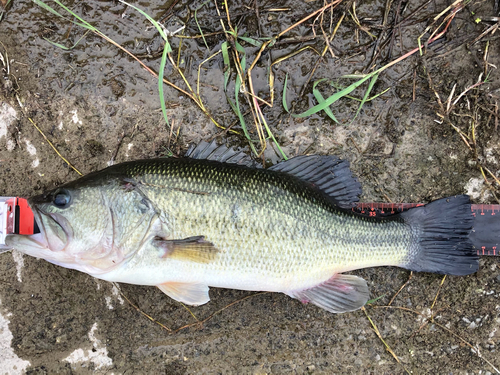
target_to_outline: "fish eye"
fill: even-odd
[[[65,208],[69,206],[71,199],[70,193],[67,190],[63,189],[58,191],[54,194],[53,203],[56,207],[63,208]]]

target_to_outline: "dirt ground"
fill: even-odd
[[[0,253],[0,373],[130,374],[149,373],[183,374],[206,373],[281,374],[285,373],[392,374],[405,373],[492,374],[500,371],[500,272],[498,258],[481,258],[479,273],[465,277],[445,277],[425,273],[412,275],[406,270],[388,267],[355,271],[368,280],[372,298],[382,297],[362,311],[335,315],[280,294],[211,289],[209,304],[188,310],[155,288],[121,284],[120,291],[112,284],[17,253]],[[312,94],[314,80],[328,79],[318,85],[325,99],[335,91],[329,80],[344,86],[353,82],[340,76],[373,71],[418,46],[419,35],[424,44],[453,10],[446,10],[452,1],[378,1],[342,3],[319,18],[313,17],[290,30],[261,56],[251,75],[258,95],[269,101],[268,73],[270,64],[308,45],[321,53],[327,37],[345,14],[324,58],[320,58],[310,47],[274,65],[274,107],[261,106],[273,134],[288,157],[304,153],[335,154],[349,160],[364,189],[362,201],[423,202],[455,194],[469,193],[474,203],[497,203],[493,177],[483,168],[492,186],[485,184],[480,165],[500,177],[500,148],[498,130],[500,42],[487,18],[499,15],[494,1],[472,1],[455,13],[444,37],[381,73],[371,95],[389,90],[366,104],[353,122],[358,102],[344,98],[331,107],[341,124],[336,124],[323,112],[304,118],[291,117],[282,107],[282,91],[288,73],[287,100],[292,112],[299,114],[317,103]],[[185,94],[165,85],[165,98],[172,129],[163,120],[155,77],[142,68],[136,61],[98,36],[52,14],[29,1],[13,0],[0,22],[1,81],[0,86],[0,196],[30,196],[79,177],[48,144],[48,139],[62,155],[84,175],[116,162],[184,153],[189,143],[213,138],[248,149],[248,145],[224,92],[224,66],[222,53],[215,56],[200,69],[200,93],[207,110],[221,125],[232,126],[238,134],[218,128]],[[171,32],[184,25],[183,36],[201,35],[194,14],[206,38],[184,38],[171,36],[172,54],[191,85],[196,86],[199,63],[218,52],[225,40],[220,20],[227,22],[223,4],[219,2],[220,18],[213,2],[180,0],[134,2]],[[159,69],[162,45],[160,35],[138,12],[117,1],[64,2],[68,7],[139,58],[155,71]],[[323,1],[229,1],[230,19],[240,35],[255,38],[273,37],[323,6]],[[167,79],[185,89],[182,79],[169,62],[164,72]],[[264,156],[269,165],[281,159],[271,140]],[[240,40],[247,53],[247,69],[259,48]],[[456,103],[447,114],[439,107],[438,94],[446,112],[449,94]],[[258,140],[250,113],[245,116],[252,138]],[[236,70],[232,63],[228,93],[233,93]],[[71,47],[84,35],[74,49],[63,50],[43,38]],[[177,330],[196,321],[194,317],[207,322]],[[308,75],[319,59],[311,81]],[[249,109],[241,93],[244,113]],[[467,145],[456,130],[463,131]],[[389,308],[391,300],[406,283]],[[362,90],[352,94],[362,98]]]

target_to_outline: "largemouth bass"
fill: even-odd
[[[399,266],[410,270],[456,275],[467,275],[478,270],[478,257],[468,238],[473,222],[468,196],[458,196],[442,199],[384,219],[362,217],[349,210],[361,192],[360,185],[352,175],[347,162],[332,156],[299,156],[266,169],[256,167],[248,156],[213,144],[203,143],[188,151],[187,157],[146,160],[122,163],[91,174],[44,194],[28,199],[41,232],[32,236],[8,235],[6,244],[22,252],[64,267],[80,270],[103,280],[156,286],[173,299],[193,306],[209,302],[209,287],[216,287],[260,291],[282,292],[305,303],[312,303],[330,312],[338,313],[360,309],[369,298],[367,284],[362,278],[342,272],[373,266]]]

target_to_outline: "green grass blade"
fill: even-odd
[[[235,106],[244,133],[249,142],[250,146],[255,154],[258,155],[257,151],[253,145],[252,140],[246,126],[243,116],[239,107],[239,101],[238,96],[240,91],[241,85],[240,75],[238,74],[236,78],[235,87],[235,98],[236,104]],[[263,123],[265,128],[268,135],[273,141],[282,155],[285,160],[287,160],[287,156],[283,151],[271,131],[260,109],[257,109],[257,114]],[[246,56],[245,49],[241,45],[236,39],[235,46],[237,52],[241,53],[241,63],[240,70],[242,74],[245,72],[246,66]],[[241,38],[239,39],[246,40]]]
[[[139,8],[122,0],[118,0],[122,3],[126,5],[135,9],[136,10],[152,23],[153,25],[158,31],[166,43],[165,47],[168,48],[167,54],[168,53],[172,52],[171,46],[168,42],[168,38],[164,31],[162,26],[145,12]]]
[[[224,91],[227,91],[227,85],[229,80],[230,74],[230,61],[228,47],[228,43],[227,41],[222,43],[221,48],[223,57],[224,65]]]
[[[230,99],[228,94],[226,92],[226,97],[229,104],[235,113],[237,114],[238,111],[236,107],[235,103],[233,103],[231,99]]]
[[[235,100],[237,112],[243,132],[251,144],[251,138],[245,123],[243,114],[242,113],[240,107],[239,99],[239,95],[241,87],[241,81],[240,76],[241,75],[237,74],[235,82]],[[244,48],[235,40],[235,47],[238,52],[242,53],[240,70],[243,74],[246,68],[246,56]]]
[[[11,1],[12,0],[8,0],[4,5],[3,8],[0,8],[0,22],[3,18],[4,12],[6,11],[8,6]]]
[[[387,88],[381,92],[371,97],[366,100],[367,102],[370,101],[371,101],[382,95],[391,89],[391,87],[389,87]],[[359,100],[358,98],[357,100]]]
[[[284,152],[281,148],[279,144],[275,138],[268,125],[261,111],[259,109],[259,116],[266,129],[268,136],[271,138],[281,154],[284,160],[288,160],[288,158]]]
[[[324,111],[332,120],[338,124],[340,124],[329,107],[330,106],[326,106],[324,109]],[[325,100],[321,93],[317,90],[316,89],[313,93],[316,99],[320,104],[324,102],[325,102]]]
[[[167,113],[164,96],[163,85],[164,72],[167,60],[167,56],[169,52],[169,47],[168,43],[165,43],[165,44],[160,65],[160,68],[158,74],[158,85],[159,97],[161,105],[162,112],[165,120],[168,126],[170,126],[169,123]]]
[[[368,75],[366,74],[349,74],[345,75],[339,77],[341,78],[354,79],[359,79],[364,78]]]
[[[235,103],[232,102],[226,92],[227,100],[233,110],[239,119],[240,125],[249,143],[251,150],[257,155],[258,155],[257,151],[254,146],[250,135],[248,131],[244,117],[242,112],[240,108],[239,95],[241,87],[241,82],[240,75],[237,73],[235,81],[235,89],[234,93],[235,97]],[[235,47],[237,52],[241,53],[240,68],[240,72],[243,74],[246,68],[246,54],[244,48],[235,40]],[[227,67],[225,74],[225,85],[227,88],[227,82],[226,73],[229,78],[229,55],[227,42],[224,42],[222,48],[224,63]],[[234,33],[228,31],[231,35]]]
[[[381,92],[367,99],[366,98],[366,102],[368,102],[373,100],[382,95],[391,89],[391,87],[390,87],[388,88],[387,88]],[[364,99],[357,98],[349,95],[346,95],[345,98],[346,98],[360,102]]]
[[[235,42],[235,47],[237,51],[243,55],[242,57],[242,61],[244,58],[245,60],[246,54],[245,50],[241,44],[236,41]],[[242,68],[245,69],[245,67]],[[242,64],[243,66],[243,63]]]
[[[90,30],[97,31],[97,29],[89,23],[82,18],[76,14],[71,10],[68,8],[58,0],[52,0],[61,7],[67,12],[69,13],[80,21],[81,23],[73,21],[72,22],[76,24],[86,28]]]
[[[195,10],[194,14],[194,18],[199,31],[202,37],[204,43],[208,51],[210,51],[203,32],[199,24],[197,17],[197,11],[211,1],[209,0],[207,0]]]
[[[32,0],[35,4],[42,8],[59,17],[65,19],[65,17],[54,9],[46,4],[42,1],[38,0]]]
[[[325,100],[321,93],[320,92],[316,87],[318,84],[326,80],[327,79],[320,79],[313,84],[313,94],[318,102],[320,104],[324,102]],[[324,111],[332,120],[338,124],[340,124],[339,122],[335,117],[333,113],[329,107],[325,107]]]
[[[168,38],[164,31],[163,27],[156,21],[145,12],[137,7],[122,0],[118,0],[122,3],[128,6],[133,8],[146,18],[158,31],[162,37],[164,39],[165,43],[159,70],[158,77],[158,84],[159,98],[161,103],[161,107],[164,118],[168,126],[170,126],[169,124],[165,102],[164,97],[163,86],[164,70],[166,65],[168,54],[173,51],[169,42],[168,43]]]
[[[288,74],[286,74],[283,91],[282,98],[283,106],[286,112],[289,113],[290,113],[286,100],[287,84],[288,78]]]
[[[64,50],[71,50],[76,47],[79,43],[87,34],[90,30],[87,30],[71,47],[67,47],[63,45],[52,41],[47,38],[43,37],[46,41],[55,46]]]
[[[242,36],[238,36],[238,39],[240,39],[256,47],[260,48],[262,46],[262,42],[260,42],[254,39],[247,37]]]
[[[43,37],[44,41],[45,40],[54,46],[64,50],[69,50],[73,48],[74,46],[70,48],[63,45],[59,43],[54,42],[50,40],[47,38]]]
[[[167,36],[160,25],[146,13],[140,9],[122,0],[119,1],[135,9],[150,21],[156,28],[165,41],[164,49],[160,66],[158,87],[162,110],[167,126],[169,123],[167,116],[163,88],[163,83],[164,71],[167,59],[167,54],[172,51],[171,47],[168,41]],[[58,0],[52,0],[67,12],[80,21],[78,22],[67,18],[57,11],[40,0],[31,0],[37,5],[58,17],[95,32],[102,36],[106,36],[96,28],[73,12]],[[43,38],[53,45],[66,50],[74,48],[86,34],[86,33],[70,48],[66,47],[63,45]]]
[[[67,18],[48,5],[42,1],[38,0],[32,0],[35,4],[46,10],[51,13],[67,21],[92,31],[97,31],[97,29],[84,20],[61,3],[57,0],[52,0],[57,4],[74,17],[78,19],[81,23]]]
[[[242,113],[240,108],[239,95],[241,86],[241,82],[240,77],[239,75],[236,76],[235,87],[235,107],[236,113],[239,119],[240,123],[241,126],[246,138],[251,142],[251,138],[246,125],[243,114]]]
[[[242,126],[242,130],[243,128],[245,132],[246,126],[245,121],[243,116],[240,110],[236,105],[236,104],[232,102],[227,93],[226,92],[226,97],[228,102],[232,109],[238,117],[241,124],[245,124],[245,127]],[[257,155],[258,154],[251,140],[249,140],[249,144],[252,151],[253,152]],[[246,134],[244,135],[248,138],[249,138]]]
[[[362,84],[369,79],[375,74],[375,72],[369,74],[365,77],[358,81],[350,85],[344,89],[327,98],[325,101],[319,104],[300,114],[292,115],[296,117],[300,118],[309,116],[323,110],[331,105],[337,101],[341,98],[347,95],[353,91]]]
[[[378,300],[386,296],[386,294],[384,294],[380,296],[373,299],[368,300],[366,303],[366,305],[371,304],[372,304]]]
[[[365,103],[369,97],[369,95],[372,89],[378,78],[379,74],[380,73],[374,73],[370,81],[369,85],[362,99],[354,117],[351,121],[351,123],[356,119],[362,108]]]

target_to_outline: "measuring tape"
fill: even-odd
[[[471,207],[472,213],[475,219],[473,229],[470,235],[471,241],[479,256],[500,256],[500,205],[473,204]],[[8,234],[18,234],[27,235],[39,233],[39,229],[26,199],[15,197],[0,197],[0,250],[8,249],[5,245],[5,236]],[[422,206],[425,204],[409,203],[358,203],[351,211],[370,217],[384,217],[399,213],[418,206]]]
[[[469,237],[474,247],[477,251],[478,255],[485,256],[500,256],[500,205],[472,204],[471,209],[474,219],[474,225]],[[426,204],[412,203],[358,203],[357,206],[353,207],[352,211],[365,216],[374,217],[384,217],[399,213],[415,207],[423,206]]]
[[[35,233],[39,233],[38,225],[36,223],[34,219],[34,215],[26,199],[14,197],[0,197],[0,252],[9,248],[5,246],[5,238],[7,234],[17,234],[30,235]]]

